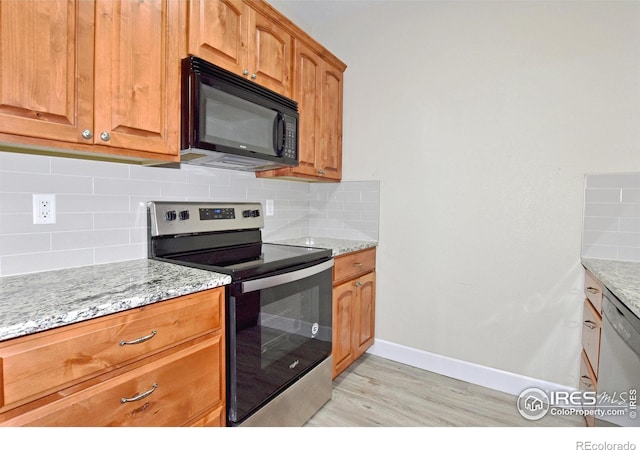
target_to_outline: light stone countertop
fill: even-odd
[[[0,277],[0,342],[10,339],[75,323],[209,289],[230,284],[231,277],[223,274],[147,259],[129,261],[5,277]],[[283,244],[331,249],[334,256],[375,247],[377,242],[314,237],[304,237],[274,242]]]
[[[0,277],[0,341],[79,322],[197,292],[229,284],[232,277],[223,274],[147,259],[129,261],[5,277]]]
[[[302,238],[297,238],[273,241],[273,243],[299,246],[331,249],[334,257],[339,256],[344,254],[375,247],[378,245],[377,241],[368,241],[341,239],[322,237],[300,237]]]
[[[637,316],[640,317],[640,262],[634,262],[609,260],[589,258],[583,258],[581,262],[583,266],[593,273],[609,290]]]

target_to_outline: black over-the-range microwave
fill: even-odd
[[[185,163],[245,171],[259,171],[298,165],[298,103],[292,100],[233,73],[194,56],[189,56],[182,61],[181,162]]]

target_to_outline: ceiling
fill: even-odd
[[[354,14],[369,6],[377,0],[267,0],[271,5],[282,13],[299,26],[309,32],[318,27],[326,25],[338,17],[342,17]]]

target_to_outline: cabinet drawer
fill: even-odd
[[[597,388],[596,377],[591,367],[586,353],[583,351],[581,354],[580,377],[579,382],[579,390],[585,392],[587,391],[596,392]],[[595,422],[593,411],[589,414],[585,415],[585,419],[588,426],[594,426]],[[590,406],[583,405],[583,407],[592,410],[596,407]]]
[[[585,272],[585,286],[584,291],[586,296],[593,305],[600,316],[602,313],[603,285],[596,277],[587,270]]]
[[[205,413],[189,422],[186,426],[195,427],[224,427],[226,424],[225,409],[222,405],[216,408]]]
[[[220,333],[178,351],[167,350],[166,355],[83,390],[68,393],[60,392],[60,399],[12,418],[1,425],[8,426],[178,426],[188,423],[192,417],[199,415],[221,403],[224,396],[224,381],[219,374],[224,355],[224,342]]]
[[[601,319],[595,309],[587,299],[584,302],[583,321],[582,340],[582,346],[594,372],[596,377],[598,373],[600,340],[602,323]]]
[[[85,322],[9,341],[0,345],[0,412],[81,381],[137,360],[172,346],[214,330],[221,329],[223,318],[223,288],[195,294]]]
[[[335,283],[359,276],[360,275],[374,270],[375,268],[376,249],[374,248],[369,249],[343,255],[335,258],[334,263],[333,282]]]

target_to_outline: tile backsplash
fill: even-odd
[[[585,176],[585,197],[583,231],[582,248],[582,256],[594,258],[630,261],[640,261],[640,173],[622,173],[620,174],[594,174]]]
[[[0,276],[4,276],[143,258],[147,256],[146,202],[153,200],[216,201],[258,201],[264,204],[267,199],[274,199],[274,216],[265,217],[264,241],[310,236],[365,240],[378,240],[379,207],[379,181],[371,181],[318,184],[279,180],[259,179],[250,173],[190,166],[173,169],[4,152],[0,152]],[[56,224],[33,225],[32,194],[56,194]]]

